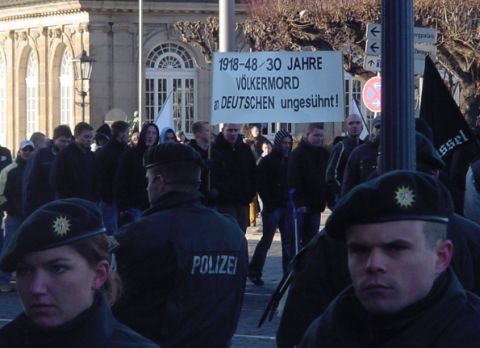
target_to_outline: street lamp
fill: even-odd
[[[93,58],[88,56],[84,49],[81,54],[75,58],[71,59],[74,66],[74,77],[76,81],[81,81],[81,89],[78,91],[83,101],[79,104],[82,108],[82,121],[86,120],[85,119],[85,99],[89,91],[84,91],[84,81],[90,81],[93,65],[95,61]]]

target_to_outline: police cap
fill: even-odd
[[[146,169],[159,165],[182,162],[193,162],[201,167],[204,164],[200,154],[190,146],[176,142],[164,143],[153,146],[147,149],[144,156],[143,162]]]
[[[0,268],[5,271],[9,272],[14,270],[19,259],[28,253],[63,246],[82,239],[92,237],[98,234],[106,232],[103,222],[102,214],[94,203],[80,198],[69,198],[56,200],[43,205],[30,215],[19,227],[4,247],[0,259]]]
[[[435,176],[419,172],[404,170],[392,171],[357,186],[340,200],[326,222],[325,229],[329,236],[341,240],[345,240],[346,229],[352,225],[403,220],[420,220],[447,223],[449,217],[454,211],[453,203],[450,194],[445,186]]]

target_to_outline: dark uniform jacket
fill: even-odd
[[[351,287],[342,292],[327,309],[323,315],[312,323],[300,344],[302,348],[310,347],[361,348],[379,347],[386,348],[422,348],[426,347],[445,348],[457,347],[468,348],[478,347],[480,340],[480,298],[464,289],[452,271],[447,269],[436,281],[429,294],[425,298],[393,315],[377,317],[370,315],[356,298]]]
[[[69,198],[74,197],[86,199],[97,203],[99,199],[98,175],[96,166],[95,155],[88,149],[84,149],[74,142],[64,149],[60,151],[54,160],[50,180],[50,182],[55,191],[56,198]]]
[[[325,209],[328,193],[328,189],[325,180],[326,168],[329,155],[328,151],[321,147],[316,147],[311,145],[303,139],[291,153],[289,161],[287,178],[288,188],[295,188],[295,203],[297,207],[305,206],[310,208],[313,212],[321,212]]]
[[[71,321],[56,328],[43,330],[34,326],[24,313],[0,329],[0,347],[11,348],[46,348],[48,347],[57,348],[150,348],[159,347],[157,345],[117,321],[113,316],[107,302],[102,296],[98,296],[93,306]]]
[[[345,244],[331,238],[322,229],[296,257],[293,263],[294,275],[285,304],[277,334],[277,343],[279,348],[292,347],[299,342],[307,327],[317,316],[321,315],[332,300],[345,288],[351,283],[350,277],[347,265],[347,253]],[[466,289],[480,296],[480,225],[457,214],[450,217],[447,227],[447,238],[452,241],[454,249],[451,265],[462,285]]]
[[[249,146],[243,142],[240,136],[237,139],[236,143],[232,144],[226,141],[222,133],[218,133],[212,148],[215,152],[214,164],[213,171],[215,187],[219,192],[218,203],[222,203],[248,205],[252,200],[255,194],[256,161],[253,154]]]
[[[247,243],[243,233],[234,221],[203,205],[200,201],[200,193],[168,192],[161,197],[152,208],[144,212],[144,217],[124,227],[117,236],[120,246],[117,254],[118,268],[124,282],[124,295],[114,308],[115,316],[122,322],[149,338],[165,347],[224,347],[234,334],[240,312],[245,285],[248,259]]]

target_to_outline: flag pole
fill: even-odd
[[[143,70],[144,72],[143,55],[143,0],[139,0],[139,16],[138,21],[139,19],[138,40],[138,116],[139,130],[142,126],[143,112],[143,97],[144,77]]]

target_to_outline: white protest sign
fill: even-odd
[[[343,122],[345,117],[344,98],[344,83],[342,57],[341,52],[327,51],[310,52],[237,52],[215,53],[213,60],[212,106],[211,124],[228,123],[280,122],[298,123],[305,122]]]

